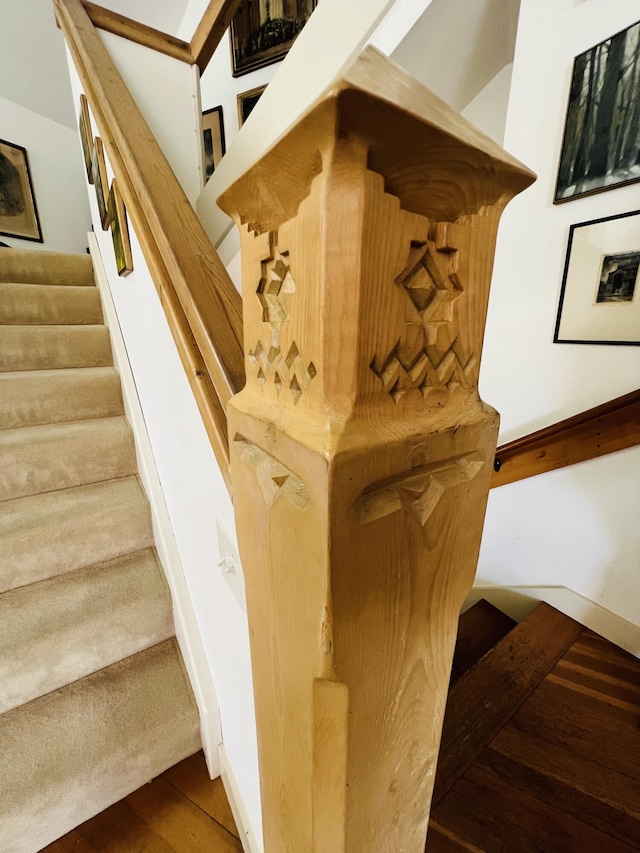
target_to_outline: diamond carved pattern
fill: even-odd
[[[261,276],[256,293],[262,309],[262,321],[270,326],[270,345],[265,345],[260,338],[254,347],[248,354],[250,364],[257,370],[256,378],[261,388],[265,389],[271,378],[278,398],[285,387],[289,389],[294,405],[298,403],[304,391],[318,373],[312,361],[306,365],[295,341],[292,341],[285,357],[281,338],[282,326],[289,323],[292,305],[296,291],[296,284],[291,273],[288,251],[280,252],[275,244],[275,235],[272,235],[270,257],[261,262]]]
[[[381,381],[384,389],[397,402],[410,390],[419,389],[426,398],[434,390],[445,390],[452,394],[457,388],[471,389],[475,359],[465,352],[459,337],[459,331],[454,311],[454,304],[465,292],[457,274],[457,250],[442,240],[438,249],[432,241],[411,244],[408,265],[395,282],[408,298],[410,315],[407,325],[420,325],[421,333],[418,341],[412,346],[400,340],[381,363],[377,358],[369,366]],[[436,259],[436,251],[450,255],[447,275],[443,274]]]

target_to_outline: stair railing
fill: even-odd
[[[169,320],[170,326],[224,478],[230,489],[226,409],[230,397],[244,385],[244,359],[242,347],[242,316],[241,299],[158,144],[104,46],[81,0],[54,0],[56,17],[65,37],[145,257]]]
[[[636,390],[505,444],[497,448],[491,487],[493,488],[635,446],[640,444],[640,390]]]
[[[473,581],[495,451],[498,415],[478,397],[477,383],[497,228],[505,203],[532,182],[534,175],[377,51],[367,48],[271,149],[221,196],[221,206],[241,226],[244,306],[79,0],[54,0],[55,8],[188,372],[223,471],[231,480],[246,587],[251,641],[266,853],[421,853],[424,846],[459,612]]]

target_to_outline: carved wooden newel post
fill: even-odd
[[[498,415],[478,398],[477,381],[498,218],[507,200],[531,182],[532,174],[381,55],[368,49],[287,135],[221,197],[221,206],[242,223],[243,287],[247,384],[228,409],[234,500],[246,581],[258,726],[265,853],[416,853],[423,850],[459,610],[474,577],[497,434]]]

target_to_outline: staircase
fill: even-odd
[[[542,602],[519,626],[486,601],[481,601],[461,616],[434,791],[426,853],[499,853],[559,853],[629,853],[640,849],[640,661]]]
[[[119,378],[112,364],[110,345],[89,256],[0,249],[0,849],[5,853],[33,853],[200,748],[199,717],[174,635],[170,595],[155,552],[149,507],[138,478],[132,433],[124,417]]]

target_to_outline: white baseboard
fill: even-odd
[[[544,601],[636,657],[640,657],[640,626],[634,624],[569,588],[562,586],[512,586],[508,587],[486,586],[474,586],[463,606],[463,611],[475,604],[479,599],[484,598],[519,622],[528,616],[540,601]]]
[[[262,845],[252,828],[250,820],[241,796],[223,744],[219,748],[219,762],[221,770],[221,777],[240,837],[241,842],[245,853],[263,853]]]
[[[211,779],[220,775],[219,752],[222,736],[218,702],[174,536],[134,380],[108,280],[95,235],[91,232],[88,236],[96,281],[101,297],[105,322],[109,330],[113,352],[114,363],[120,375],[126,416],[133,430],[139,475],[150,503],[156,549],[172,595],[176,635],[199,709],[203,747]]]

